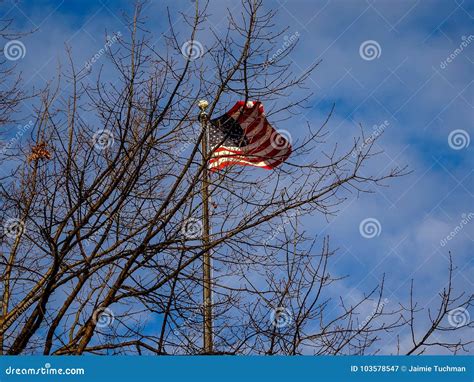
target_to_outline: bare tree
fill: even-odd
[[[14,65],[9,66],[7,61],[10,53],[5,51],[5,47],[9,48],[6,42],[1,50],[0,65],[0,138],[3,138],[5,131],[6,125],[15,122],[14,116],[20,103],[27,98],[24,91],[21,88],[21,76],[18,74]],[[4,42],[21,36],[23,34],[11,32],[10,28],[12,20],[0,20],[0,41]],[[15,52],[13,49],[13,55]]]
[[[279,50],[285,30],[275,32],[273,11],[264,11],[259,0],[244,1],[239,12],[228,12],[226,31],[213,30],[207,23],[207,7],[196,4],[194,15],[181,15],[189,25],[189,36],[176,34],[169,14],[170,30],[159,47],[153,45],[142,16],[146,4],[137,3],[126,37],[107,36],[105,51],[113,71],[114,82],[104,81],[101,64],[77,66],[70,48],[68,68],[39,97],[31,143],[9,150],[8,161],[17,164],[0,186],[0,215],[5,228],[1,236],[3,294],[2,299],[1,352],[9,354],[39,353],[48,354],[202,354],[202,255],[207,251],[212,251],[213,271],[214,352],[224,354],[375,354],[381,334],[405,327],[413,329],[413,348],[406,353],[422,352],[434,344],[455,352],[471,344],[465,341],[433,344],[429,342],[434,332],[472,327],[472,321],[455,328],[442,328],[442,320],[452,307],[469,307],[473,296],[454,297],[450,282],[441,297],[440,311],[427,332],[418,338],[414,332],[414,316],[419,313],[415,303],[388,311],[383,302],[383,284],[375,286],[357,304],[348,304],[342,296],[338,303],[326,293],[340,278],[329,275],[328,263],[335,254],[326,238],[309,238],[297,225],[307,215],[331,216],[350,193],[367,192],[385,180],[403,175],[407,170],[395,168],[378,175],[367,174],[365,164],[374,158],[374,139],[366,139],[363,129],[355,133],[353,143],[346,147],[325,143],[332,110],[322,127],[308,126],[303,138],[293,141],[293,154],[285,164],[266,173],[233,166],[210,176],[210,189],[212,230],[207,246],[200,241],[202,205],[200,186],[204,166],[200,158],[212,155],[199,149],[203,134],[197,122],[197,100],[210,99],[210,116],[219,115],[237,100],[263,100],[268,108],[267,117],[275,123],[303,110],[310,94],[303,87],[318,63],[296,76],[288,56],[295,45]],[[360,306],[375,302],[374,314],[362,321],[358,316]],[[198,44],[199,32],[207,27],[214,38],[214,43]]]

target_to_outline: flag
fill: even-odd
[[[232,165],[243,165],[259,167],[267,169],[273,169],[282,163],[290,156],[292,149],[289,139],[289,134],[276,131],[270,124],[266,118],[262,103],[258,101],[252,102],[238,101],[235,106],[222,116],[210,121],[209,132],[209,144],[213,151],[209,163],[210,171],[216,171]]]

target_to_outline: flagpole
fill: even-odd
[[[208,150],[208,131],[207,127],[208,117],[206,110],[208,103],[206,100],[200,100],[198,106],[200,110],[199,119],[203,133],[202,142],[202,161],[203,167],[201,188],[203,205],[202,212],[202,222],[203,226],[202,243],[205,248],[209,245],[209,234],[210,230],[209,213],[209,194],[208,187],[209,183],[208,174],[208,167],[206,158]],[[212,319],[212,295],[211,272],[211,255],[209,250],[206,250],[203,255],[203,309],[204,313],[203,326],[203,350],[205,354],[210,354],[213,352]]]

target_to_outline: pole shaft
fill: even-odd
[[[212,332],[213,328],[212,323],[212,295],[211,272],[211,255],[208,249],[203,256],[203,312],[204,310],[203,329],[203,349],[205,354],[210,354],[213,350],[213,339]],[[200,120],[203,131],[202,146],[202,161],[203,165],[202,182],[202,199],[203,203],[202,214],[203,231],[202,240],[203,246],[208,246],[209,242],[210,223],[209,220],[209,194],[208,187],[209,185],[208,170],[206,159],[208,147],[207,114],[202,110],[200,114]]]

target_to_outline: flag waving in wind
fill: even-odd
[[[290,156],[292,149],[288,138],[274,129],[266,119],[262,103],[257,101],[250,102],[238,101],[234,107],[222,116],[210,121],[209,130],[209,143],[213,153],[209,162],[209,167],[213,172],[232,165],[245,165],[271,169],[275,168],[283,162]]]

